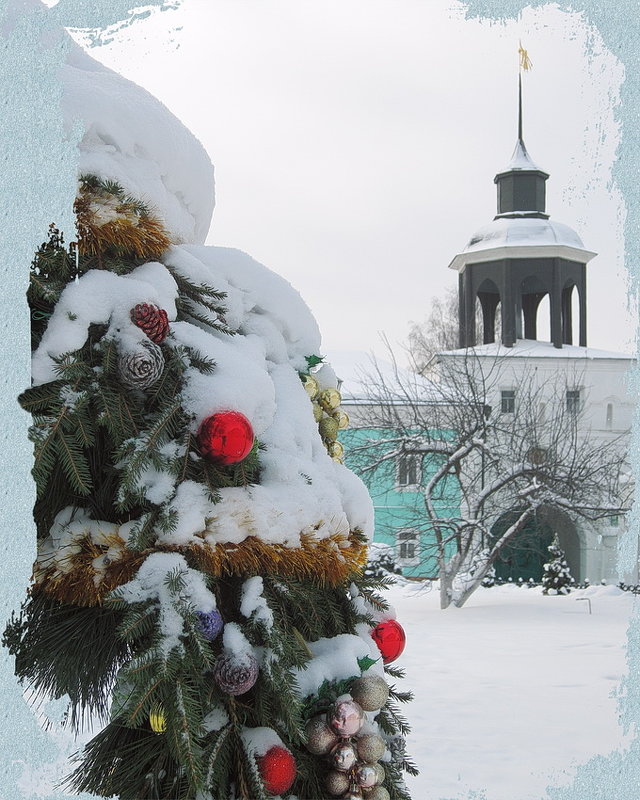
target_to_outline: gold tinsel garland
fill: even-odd
[[[185,546],[160,545],[148,550],[136,552],[126,549],[123,542],[118,556],[100,570],[96,569],[94,561],[104,556],[107,548],[96,544],[88,534],[79,540],[66,560],[64,572],[52,565],[44,566],[36,561],[34,576],[37,589],[66,604],[81,606],[102,605],[107,594],[119,586],[131,580],[147,556],[154,552],[175,552],[184,555],[192,566],[217,578],[265,575],[286,579],[310,580],[319,585],[336,586],[363,570],[367,559],[367,544],[362,533],[353,530],[347,539],[338,535],[319,540],[310,534],[301,534],[301,546],[293,548],[285,545],[268,543],[254,537],[248,537],[240,543],[196,544]]]
[[[143,204],[126,195],[122,187],[113,182],[102,181],[91,175],[81,179],[79,192],[74,205],[77,220],[78,248],[81,255],[101,257],[104,253],[112,252],[150,260],[159,259],[172,242],[162,222]]]

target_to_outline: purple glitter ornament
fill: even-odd
[[[209,641],[213,641],[220,633],[224,626],[224,622],[220,613],[216,608],[211,611],[207,612],[196,611],[196,615],[198,620],[197,626],[200,633]]]
[[[226,652],[217,659],[213,673],[215,681],[223,691],[233,696],[241,695],[249,691],[256,682],[259,671],[259,666],[255,657],[250,653],[239,654]]]

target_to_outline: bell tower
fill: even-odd
[[[497,189],[497,213],[492,222],[475,233],[463,251],[448,265],[459,273],[459,346],[465,348],[494,342],[496,337],[496,317],[500,314],[502,345],[512,347],[518,339],[538,339],[537,317],[540,304],[544,297],[549,297],[550,339],[556,349],[573,342],[572,295],[577,292],[579,315],[577,345],[587,346],[586,295],[586,263],[597,254],[586,250],[578,234],[567,226],[551,220],[546,212],[546,182],[549,176],[532,161],[523,140],[522,81],[520,73],[518,100],[518,136],[510,162],[494,179]],[[481,307],[482,332],[476,330],[476,302]]]

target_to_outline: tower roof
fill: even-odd
[[[509,163],[506,168],[496,175],[496,179],[500,176],[512,172],[530,171],[540,173],[546,177],[550,176],[535,163],[528,152],[523,140],[519,137],[517,141]]]
[[[577,294],[579,317],[578,339],[581,347],[586,347],[586,263],[596,254],[586,250],[578,234],[569,227],[551,220],[546,212],[546,181],[550,176],[538,167],[530,156],[524,143],[522,117],[522,80],[519,74],[518,137],[508,167],[494,177],[497,190],[497,212],[492,222],[478,230],[448,266],[459,272],[459,341],[461,348],[478,346],[476,311],[478,301],[482,312],[482,340],[485,345],[494,343],[496,336],[496,313],[500,308],[500,336],[503,347],[512,348],[518,340],[537,340],[537,318],[539,305],[545,296],[549,296],[550,336],[554,350],[572,344],[574,333],[572,295]],[[523,55],[528,64],[527,52],[521,49],[521,70]]]

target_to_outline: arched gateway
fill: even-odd
[[[552,507],[543,507],[526,524],[520,532],[501,548],[500,553],[494,563],[497,578],[517,582],[521,577],[524,582],[533,579],[536,583],[541,581],[545,564],[549,558],[548,548],[557,533],[560,545],[563,550],[572,575],[577,582],[582,579],[581,571],[580,540],[575,524],[567,514],[560,510]],[[497,541],[517,517],[518,512],[514,510],[501,516],[492,527],[492,541]]]

